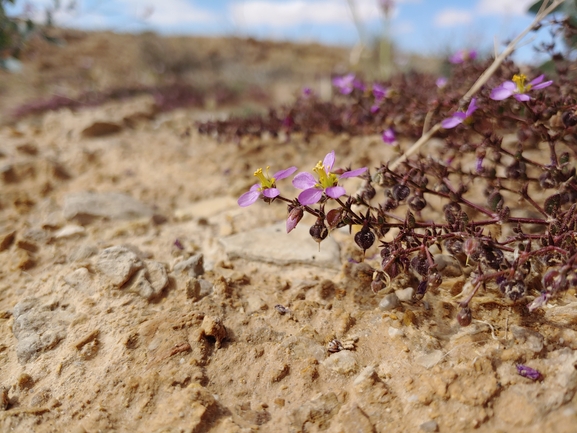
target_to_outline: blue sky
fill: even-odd
[[[60,0],[64,8],[54,16],[61,25],[84,29],[107,29],[123,32],[134,32],[150,30],[165,34],[228,35],[308,42],[315,41],[331,44],[355,45],[360,38],[351,17],[348,0],[76,0],[77,8],[73,11],[64,10],[71,0]],[[401,50],[426,54],[438,54],[464,48],[493,51],[494,41],[502,43],[515,36],[530,23],[532,16],[524,12],[535,0],[397,0],[391,23],[394,41]],[[351,0],[368,39],[383,31],[383,18],[378,7],[378,0]],[[32,14],[39,19],[43,10],[53,0],[28,1],[34,6]],[[529,62],[535,58],[529,44],[516,55],[519,60]],[[26,2],[17,0],[12,13],[19,13]],[[534,41],[547,40],[547,32],[540,32]]]

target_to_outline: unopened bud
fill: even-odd
[[[457,315],[457,320],[460,325],[464,327],[470,325],[472,320],[472,314],[470,308],[467,306],[461,309]]]
[[[303,209],[301,206],[296,206],[289,212],[286,223],[286,227],[287,233],[289,233],[295,228],[302,218],[304,214]]]

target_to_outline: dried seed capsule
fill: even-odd
[[[461,309],[457,315],[457,320],[460,325],[464,327],[470,325],[472,320],[472,313],[469,307],[467,306]]]
[[[328,235],[328,230],[321,219],[320,219],[310,228],[309,232],[311,236],[315,241],[319,243],[323,241]]]
[[[428,280],[423,280],[421,281],[420,281],[415,292],[415,298],[419,300],[423,298],[427,290],[428,286]]]
[[[373,198],[375,197],[376,193],[375,188],[369,183],[365,183],[367,184],[363,185],[358,194],[359,197],[365,201],[368,202]]]
[[[426,207],[427,203],[423,196],[417,195],[415,195],[409,199],[408,204],[411,209],[418,212],[422,210]]]
[[[364,252],[368,249],[374,244],[375,240],[375,236],[372,232],[367,226],[363,226],[363,227],[359,232],[354,235],[355,242]]]
[[[399,184],[396,185],[392,187],[392,195],[395,200],[399,202],[404,200],[409,196],[410,192],[410,188],[405,185]]]
[[[525,283],[521,280],[511,280],[513,281],[503,280],[499,285],[501,292],[508,297],[513,301],[517,301],[525,295],[526,291],[526,287]]]
[[[419,274],[422,276],[426,276],[428,272],[429,268],[429,263],[426,257],[418,256],[411,258],[410,264],[413,269]]]

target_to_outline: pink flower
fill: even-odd
[[[393,129],[392,128],[388,128],[383,132],[382,136],[383,142],[390,145],[395,144],[396,140],[396,135]]]
[[[460,50],[455,53],[449,58],[449,62],[453,64],[459,64],[463,63],[468,60],[474,60],[477,56],[477,52],[474,50]]]
[[[523,74],[517,74],[513,76],[512,81],[507,81],[492,90],[490,97],[494,100],[503,100],[511,96],[512,96],[517,100],[522,102],[524,101],[528,101],[532,98],[525,93],[531,90],[536,90],[545,88],[551,85],[554,81],[549,81],[543,82],[545,75],[541,75],[531,81],[527,84],[525,84],[527,77]]]
[[[292,182],[294,187],[304,190],[298,196],[299,202],[303,205],[311,205],[317,203],[322,197],[324,192],[330,198],[336,199],[347,193],[343,187],[338,186],[338,181],[341,179],[359,176],[368,169],[365,167],[345,172],[340,175],[330,172],[333,168],[335,160],[335,152],[332,151],[326,155],[323,161],[319,161],[313,170],[318,175],[318,180],[310,173],[304,172],[297,174]]]
[[[449,80],[445,77],[441,76],[436,80],[436,84],[439,89],[441,89],[445,87],[448,81]]]
[[[452,117],[446,119],[441,122],[442,127],[446,129],[451,129],[464,122],[468,121],[474,112],[478,108],[476,104],[476,98],[472,98],[470,103],[466,112],[461,112],[461,111],[454,113]]]
[[[260,168],[254,172],[254,176],[258,178],[259,182],[251,187],[249,191],[241,195],[237,201],[240,207],[245,207],[251,205],[257,201],[262,194],[265,198],[271,199],[280,195],[280,191],[276,187],[276,181],[285,178],[289,176],[297,170],[297,167],[293,166],[284,170],[278,171],[271,177],[268,176],[269,167],[267,167],[267,175],[264,174],[262,168]]]

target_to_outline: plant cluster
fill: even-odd
[[[523,70],[509,59],[504,62],[470,101],[455,109],[462,97],[490,63],[461,54],[448,77],[441,77],[412,73],[396,76],[385,82],[367,83],[352,74],[333,80],[337,96],[330,102],[320,101],[307,89],[293,106],[270,112],[268,116],[199,124],[200,132],[236,136],[301,132],[305,137],[322,132],[361,134],[383,133],[384,145],[398,145],[398,137],[417,138],[433,124],[440,124],[436,134],[446,144],[435,154],[418,154],[404,159],[397,164],[385,162],[376,167],[353,169],[334,165],[338,149],[313,166],[312,173],[300,172],[293,177],[292,185],[303,191],[295,198],[286,197],[276,183],[298,171],[294,166],[271,176],[260,169],[255,172],[258,182],[239,198],[239,206],[248,206],[261,199],[268,203],[279,200],[288,204],[287,232],[291,231],[307,212],[317,218],[309,232],[316,242],[322,242],[334,229],[357,226],[354,241],[364,252],[377,244],[382,264],[374,271],[372,287],[375,292],[384,289],[399,275],[413,275],[416,298],[438,289],[445,277],[439,257],[443,252],[458,260],[468,273],[457,318],[461,325],[468,325],[472,320],[471,301],[479,291],[493,291],[507,303],[524,302],[531,312],[577,285],[577,184],[575,162],[576,155],[577,93],[574,68],[568,56],[554,42],[542,48],[551,54],[554,70],[548,78],[536,70]],[[356,192],[347,192],[342,183],[349,177],[362,177],[364,185]],[[576,30],[570,19],[557,21],[556,33],[574,34]]]

